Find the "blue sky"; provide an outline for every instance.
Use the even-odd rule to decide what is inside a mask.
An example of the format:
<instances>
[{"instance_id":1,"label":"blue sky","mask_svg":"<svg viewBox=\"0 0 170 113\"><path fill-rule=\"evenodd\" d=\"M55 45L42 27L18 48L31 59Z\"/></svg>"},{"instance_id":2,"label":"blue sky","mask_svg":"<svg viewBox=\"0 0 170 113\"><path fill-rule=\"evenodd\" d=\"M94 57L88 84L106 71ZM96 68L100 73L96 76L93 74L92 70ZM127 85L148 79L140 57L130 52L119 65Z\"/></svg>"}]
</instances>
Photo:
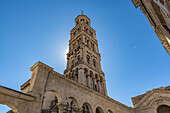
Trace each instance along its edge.
<instances>
[{"instance_id":1,"label":"blue sky","mask_svg":"<svg viewBox=\"0 0 170 113\"><path fill-rule=\"evenodd\" d=\"M163 47L159 39L155 34L151 26L146 18L139 8L135 8L131 0L53 0L12 0L0 0L0 60L1 64L0 67L1 71L0 78L0 85L2 85L20 91L20 86L31 77L31 71L28 69L38 61L40 61L54 68L54 70L62 74L66 67L66 59L65 55L67 51L70 31L75 25L74 20L81 12L81 10L84 10L84 14L88 16L91 20L91 25L96 31L99 44L99 50L101 54L102 64L102 68L105 74L107 83L108 95L112 98L128 106L132 106L131 97L139 95L149 90L163 86L168 86L170 78L169 74L170 64L170 59L167 53ZM0 111L2 111L1 107Z\"/></svg>"}]
</instances>

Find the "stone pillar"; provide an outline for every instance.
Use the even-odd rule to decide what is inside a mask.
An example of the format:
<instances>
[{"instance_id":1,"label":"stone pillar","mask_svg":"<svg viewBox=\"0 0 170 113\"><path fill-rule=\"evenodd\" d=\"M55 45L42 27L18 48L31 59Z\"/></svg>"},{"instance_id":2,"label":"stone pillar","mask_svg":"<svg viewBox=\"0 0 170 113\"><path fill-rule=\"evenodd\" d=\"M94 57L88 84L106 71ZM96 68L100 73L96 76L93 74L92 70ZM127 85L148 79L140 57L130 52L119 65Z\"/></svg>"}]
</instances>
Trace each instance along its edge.
<instances>
[{"instance_id":1,"label":"stone pillar","mask_svg":"<svg viewBox=\"0 0 170 113\"><path fill-rule=\"evenodd\" d=\"M104 90L102 89L104 88L103 85L103 81L100 81L101 91L102 94L104 94Z\"/></svg>"},{"instance_id":2,"label":"stone pillar","mask_svg":"<svg viewBox=\"0 0 170 113\"><path fill-rule=\"evenodd\" d=\"M104 90L104 94L107 95L106 85L106 81L104 79L103 84Z\"/></svg>"},{"instance_id":3,"label":"stone pillar","mask_svg":"<svg viewBox=\"0 0 170 113\"><path fill-rule=\"evenodd\" d=\"M62 105L58 105L58 107L59 113L64 113L64 107L66 106Z\"/></svg>"},{"instance_id":4,"label":"stone pillar","mask_svg":"<svg viewBox=\"0 0 170 113\"><path fill-rule=\"evenodd\" d=\"M98 91L97 90L97 79L98 78L94 77L94 90ZM96 86L96 87L95 88L95 86Z\"/></svg>"},{"instance_id":5,"label":"stone pillar","mask_svg":"<svg viewBox=\"0 0 170 113\"><path fill-rule=\"evenodd\" d=\"M101 88L100 79L98 77L97 81L98 85L98 91L101 92Z\"/></svg>"},{"instance_id":6,"label":"stone pillar","mask_svg":"<svg viewBox=\"0 0 170 113\"><path fill-rule=\"evenodd\" d=\"M91 80L90 75L87 75L88 83L88 87L91 88Z\"/></svg>"},{"instance_id":7,"label":"stone pillar","mask_svg":"<svg viewBox=\"0 0 170 113\"><path fill-rule=\"evenodd\" d=\"M83 85L86 85L86 78L84 74L84 70L81 66L81 68L79 68L78 73L78 82Z\"/></svg>"}]
</instances>

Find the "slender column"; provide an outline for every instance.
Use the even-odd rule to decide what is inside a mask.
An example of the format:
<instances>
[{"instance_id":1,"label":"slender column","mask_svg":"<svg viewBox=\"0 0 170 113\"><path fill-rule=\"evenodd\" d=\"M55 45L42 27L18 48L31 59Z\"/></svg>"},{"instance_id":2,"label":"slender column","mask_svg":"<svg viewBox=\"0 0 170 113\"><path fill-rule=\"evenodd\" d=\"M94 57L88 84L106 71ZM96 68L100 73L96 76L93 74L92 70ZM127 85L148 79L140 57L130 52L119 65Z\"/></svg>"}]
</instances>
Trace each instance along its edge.
<instances>
[{"instance_id":1,"label":"slender column","mask_svg":"<svg viewBox=\"0 0 170 113\"><path fill-rule=\"evenodd\" d=\"M101 87L100 83L100 79L99 76L97 80L98 86L98 91L101 92Z\"/></svg>"},{"instance_id":2,"label":"slender column","mask_svg":"<svg viewBox=\"0 0 170 113\"><path fill-rule=\"evenodd\" d=\"M94 90L97 90L97 87L96 88L95 86L97 86L97 79L98 78L94 78L94 84Z\"/></svg>"},{"instance_id":3,"label":"slender column","mask_svg":"<svg viewBox=\"0 0 170 113\"><path fill-rule=\"evenodd\" d=\"M64 113L64 109L65 105L60 105L62 104L58 105L58 107L59 113Z\"/></svg>"},{"instance_id":4,"label":"slender column","mask_svg":"<svg viewBox=\"0 0 170 113\"><path fill-rule=\"evenodd\" d=\"M104 92L103 81L100 81L101 89L101 93L104 94Z\"/></svg>"},{"instance_id":5,"label":"slender column","mask_svg":"<svg viewBox=\"0 0 170 113\"><path fill-rule=\"evenodd\" d=\"M91 81L92 79L91 88L92 89L94 89L94 79L92 75Z\"/></svg>"},{"instance_id":6,"label":"slender column","mask_svg":"<svg viewBox=\"0 0 170 113\"><path fill-rule=\"evenodd\" d=\"M88 83L88 87L92 88L91 87L91 80L90 75L87 75Z\"/></svg>"},{"instance_id":7,"label":"slender column","mask_svg":"<svg viewBox=\"0 0 170 113\"><path fill-rule=\"evenodd\" d=\"M106 81L104 79L103 83L104 91L104 95L107 95L106 85Z\"/></svg>"}]
</instances>

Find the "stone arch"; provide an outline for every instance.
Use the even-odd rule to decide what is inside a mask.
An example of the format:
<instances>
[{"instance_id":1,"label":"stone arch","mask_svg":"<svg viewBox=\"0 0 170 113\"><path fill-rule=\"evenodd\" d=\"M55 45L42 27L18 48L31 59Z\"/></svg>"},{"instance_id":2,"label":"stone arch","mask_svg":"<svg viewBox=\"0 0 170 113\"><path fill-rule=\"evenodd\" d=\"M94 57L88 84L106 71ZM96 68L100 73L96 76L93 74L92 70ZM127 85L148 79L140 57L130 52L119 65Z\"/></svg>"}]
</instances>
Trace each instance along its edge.
<instances>
[{"instance_id":1,"label":"stone arch","mask_svg":"<svg viewBox=\"0 0 170 113\"><path fill-rule=\"evenodd\" d=\"M104 113L102 109L100 108L102 107L97 107L95 112L98 113Z\"/></svg>"},{"instance_id":2,"label":"stone arch","mask_svg":"<svg viewBox=\"0 0 170 113\"><path fill-rule=\"evenodd\" d=\"M77 101L74 97L68 97L67 99L66 97L65 103L66 101L66 106L64 108L65 112L70 112L68 113L76 112L77 112L77 111L79 107L78 105L79 105Z\"/></svg>"},{"instance_id":3,"label":"stone arch","mask_svg":"<svg viewBox=\"0 0 170 113\"><path fill-rule=\"evenodd\" d=\"M97 60L93 59L93 67L96 67L96 61Z\"/></svg>"},{"instance_id":4,"label":"stone arch","mask_svg":"<svg viewBox=\"0 0 170 113\"><path fill-rule=\"evenodd\" d=\"M92 71L90 71L91 83L91 88L94 89L94 75Z\"/></svg>"},{"instance_id":5,"label":"stone arch","mask_svg":"<svg viewBox=\"0 0 170 113\"><path fill-rule=\"evenodd\" d=\"M82 105L82 113L92 113L92 108L90 104L86 102Z\"/></svg>"},{"instance_id":6,"label":"stone arch","mask_svg":"<svg viewBox=\"0 0 170 113\"><path fill-rule=\"evenodd\" d=\"M15 113L19 113L18 109L16 108L14 104L11 104L11 102L0 101L0 104L8 106L10 109L11 107L11 110Z\"/></svg>"},{"instance_id":7,"label":"stone arch","mask_svg":"<svg viewBox=\"0 0 170 113\"><path fill-rule=\"evenodd\" d=\"M157 97L159 98L155 98L150 102L149 102L148 106L152 107L153 109L157 110L159 106L164 105L170 106L170 102L169 104L170 98L166 97Z\"/></svg>"},{"instance_id":8,"label":"stone arch","mask_svg":"<svg viewBox=\"0 0 170 113\"><path fill-rule=\"evenodd\" d=\"M109 109L107 112L108 113L113 113L112 110Z\"/></svg>"},{"instance_id":9,"label":"stone arch","mask_svg":"<svg viewBox=\"0 0 170 113\"><path fill-rule=\"evenodd\" d=\"M90 56L88 55L87 54L86 59L88 64L90 64Z\"/></svg>"},{"instance_id":10,"label":"stone arch","mask_svg":"<svg viewBox=\"0 0 170 113\"><path fill-rule=\"evenodd\" d=\"M68 101L70 101L70 104L74 104L76 108L78 105L78 104L77 100L73 97L68 97Z\"/></svg>"},{"instance_id":11,"label":"stone arch","mask_svg":"<svg viewBox=\"0 0 170 113\"><path fill-rule=\"evenodd\" d=\"M54 111L58 113L59 113L59 109L57 105L59 105L61 102L61 98L57 93L57 92L53 90L50 90L46 92L45 93L43 97L42 109L42 113L46 113L51 112L53 111L54 113Z\"/></svg>"},{"instance_id":12,"label":"stone arch","mask_svg":"<svg viewBox=\"0 0 170 113\"><path fill-rule=\"evenodd\" d=\"M158 113L170 113L170 106L164 105L162 105L158 107L157 112Z\"/></svg>"}]
</instances>

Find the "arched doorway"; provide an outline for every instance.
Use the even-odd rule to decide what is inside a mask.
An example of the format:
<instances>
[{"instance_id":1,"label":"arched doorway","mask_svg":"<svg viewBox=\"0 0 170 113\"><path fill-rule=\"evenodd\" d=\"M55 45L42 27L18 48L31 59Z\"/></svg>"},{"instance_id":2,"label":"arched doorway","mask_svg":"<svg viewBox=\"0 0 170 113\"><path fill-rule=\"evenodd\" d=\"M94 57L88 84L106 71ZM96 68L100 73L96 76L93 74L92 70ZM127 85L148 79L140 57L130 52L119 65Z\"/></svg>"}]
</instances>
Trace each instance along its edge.
<instances>
[{"instance_id":1,"label":"arched doorway","mask_svg":"<svg viewBox=\"0 0 170 113\"><path fill-rule=\"evenodd\" d=\"M57 105L59 102L59 100L55 92L51 91L47 91L49 92L46 92L44 96L42 108L42 112L40 113L59 113L59 110Z\"/></svg>"},{"instance_id":2,"label":"arched doorway","mask_svg":"<svg viewBox=\"0 0 170 113\"><path fill-rule=\"evenodd\" d=\"M82 107L82 113L92 113L92 109L90 105L91 104L85 103L84 103Z\"/></svg>"},{"instance_id":3,"label":"arched doorway","mask_svg":"<svg viewBox=\"0 0 170 113\"><path fill-rule=\"evenodd\" d=\"M97 108L96 109L96 113L103 113L103 110L99 107Z\"/></svg>"},{"instance_id":4,"label":"arched doorway","mask_svg":"<svg viewBox=\"0 0 170 113\"><path fill-rule=\"evenodd\" d=\"M158 113L170 113L170 107L166 105L162 105L158 107L157 112Z\"/></svg>"}]
</instances>

